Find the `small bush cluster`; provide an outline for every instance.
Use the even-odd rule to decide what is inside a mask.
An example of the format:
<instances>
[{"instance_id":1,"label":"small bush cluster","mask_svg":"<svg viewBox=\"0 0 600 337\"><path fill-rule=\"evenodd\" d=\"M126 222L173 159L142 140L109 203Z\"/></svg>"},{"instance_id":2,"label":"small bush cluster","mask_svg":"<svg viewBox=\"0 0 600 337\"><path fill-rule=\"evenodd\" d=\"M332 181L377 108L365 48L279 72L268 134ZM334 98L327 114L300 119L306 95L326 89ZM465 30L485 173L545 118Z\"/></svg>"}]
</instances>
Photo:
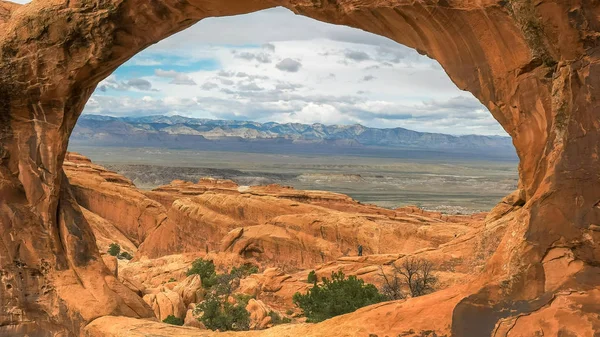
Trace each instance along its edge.
<instances>
[{"instance_id":1,"label":"small bush cluster","mask_svg":"<svg viewBox=\"0 0 600 337\"><path fill-rule=\"evenodd\" d=\"M202 286L206 289L211 288L217 281L217 275L215 270L215 266L212 260L206 260L199 258L192 263L192 267L187 271L186 275L188 276L196 274L200 276L202 282Z\"/></svg>"},{"instance_id":2,"label":"small bush cluster","mask_svg":"<svg viewBox=\"0 0 600 337\"><path fill-rule=\"evenodd\" d=\"M173 315L170 315L164 319L163 322L168 324L180 326L183 326L184 322L184 320Z\"/></svg>"},{"instance_id":3,"label":"small bush cluster","mask_svg":"<svg viewBox=\"0 0 600 337\"><path fill-rule=\"evenodd\" d=\"M129 253L125 251L121 252L121 248L119 244L115 243L111 243L107 252L112 256L114 256L118 258L119 259L124 259L129 260L133 259L133 256Z\"/></svg>"},{"instance_id":4,"label":"small bush cluster","mask_svg":"<svg viewBox=\"0 0 600 337\"><path fill-rule=\"evenodd\" d=\"M117 258L122 259L129 260L133 259L133 256L129 253L125 251L123 252L121 252L117 257Z\"/></svg>"},{"instance_id":5,"label":"small bush cluster","mask_svg":"<svg viewBox=\"0 0 600 337\"><path fill-rule=\"evenodd\" d=\"M115 243L111 243L109 246L108 253L112 256L118 256L121 250L121 248L119 244Z\"/></svg>"},{"instance_id":6,"label":"small bush cluster","mask_svg":"<svg viewBox=\"0 0 600 337\"><path fill-rule=\"evenodd\" d=\"M319 322L332 317L343 314L352 312L362 307L380 302L386 299L373 284L365 284L363 280L359 279L355 276L350 276L346 279L343 271L336 272L332 272L331 279L325 278L322 279L322 284L316 284L305 294L296 293L293 297L293 301L303 312L306 317L308 322Z\"/></svg>"},{"instance_id":7,"label":"small bush cluster","mask_svg":"<svg viewBox=\"0 0 600 337\"><path fill-rule=\"evenodd\" d=\"M275 325L290 323L291 321L291 319L286 317L281 317L278 313L274 311L270 311L268 314L269 317L271 317L271 322L274 326Z\"/></svg>"},{"instance_id":8,"label":"small bush cluster","mask_svg":"<svg viewBox=\"0 0 600 337\"><path fill-rule=\"evenodd\" d=\"M239 278L244 278L252 274L255 274L259 272L259 271L258 267L250 263L246 263L238 267L233 267L230 272L230 274L234 274L235 275Z\"/></svg>"},{"instance_id":9,"label":"small bush cluster","mask_svg":"<svg viewBox=\"0 0 600 337\"><path fill-rule=\"evenodd\" d=\"M197 259L192 263L192 267L188 270L187 275L198 274L201 278L203 287L208 291L205 300L196 306L195 310L195 314L199 316L199 320L208 328L212 330L227 331L242 331L249 330L250 324L250 314L245 308L252 297L248 295L240 294L233 294L233 292L239 285L241 279L259 271L257 267L251 264L247 264L237 267L233 267L229 273L221 274L217 274L212 260Z\"/></svg>"},{"instance_id":10,"label":"small bush cluster","mask_svg":"<svg viewBox=\"0 0 600 337\"><path fill-rule=\"evenodd\" d=\"M249 330L250 324L250 315L243 303L237 302L234 304L230 303L225 297L215 293L209 293L204 301L197 305L196 310L199 314L201 311L201 316L199 319L206 327L212 330L227 331L242 331Z\"/></svg>"}]
</instances>

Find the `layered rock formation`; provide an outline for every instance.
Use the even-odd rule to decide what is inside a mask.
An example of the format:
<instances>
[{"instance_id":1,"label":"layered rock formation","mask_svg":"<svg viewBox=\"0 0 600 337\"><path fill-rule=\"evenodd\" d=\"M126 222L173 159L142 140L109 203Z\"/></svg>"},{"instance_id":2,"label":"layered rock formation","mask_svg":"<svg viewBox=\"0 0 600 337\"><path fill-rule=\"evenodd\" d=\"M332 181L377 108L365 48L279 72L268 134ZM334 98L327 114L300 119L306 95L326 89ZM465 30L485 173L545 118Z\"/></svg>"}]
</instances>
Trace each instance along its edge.
<instances>
[{"instance_id":1,"label":"layered rock formation","mask_svg":"<svg viewBox=\"0 0 600 337\"><path fill-rule=\"evenodd\" d=\"M600 183L596 175L600 168L597 144L599 138L600 36L600 7L596 1L573 0L563 1L424 1L346 0L328 1L288 0L216 1L200 0L178 1L115 0L97 1L36 0L22 7L0 0L0 230L2 241L0 248L0 333L12 335L77 336L92 319L86 335L108 336L149 323L99 317L112 314L145 317L152 314L143 301L114 278L101 260L90 227L76 202L62 167L69 136L84 105L98 83L138 51L206 17L246 13L278 5L319 20L353 26L391 38L438 60L458 87L471 91L489 110L511 136L521 161L519 169L523 206L509 214L508 230L498 245L486 243L484 251L495 251L475 283L404 303L369 308L318 325L281 328L277 335L302 334L323 335L323 331L364 331L364 326L377 322L377 331L435 331L456 336L503 336L521 334L590 335L599 330L597 291L599 285L600 235ZM144 228L129 232L132 242L150 234ZM573 262L577 268L556 268Z\"/></svg>"},{"instance_id":2,"label":"layered rock formation","mask_svg":"<svg viewBox=\"0 0 600 337\"><path fill-rule=\"evenodd\" d=\"M347 255L356 255L356 247L361 244L366 254L406 254L425 249L435 249L446 243L481 230L484 215L451 216L433 212L425 212L414 207L391 210L361 204L345 195L321 191L304 191L278 185L241 187L229 180L202 179L197 183L176 181L151 191L141 192L124 177L93 163L81 155L69 153L65 165L67 176L78 184L72 186L81 204L95 198L100 201L90 204L90 210L81 208L92 227L101 252L105 252L111 242L119 243L125 250L136 253L136 258L157 258L171 254L221 252L258 262L306 269ZM139 227L146 223L156 224L148 230L151 234L144 240L139 249L121 233L128 233L130 217L114 217L116 222L109 222L98 214L110 213L113 204L120 205L130 201L129 213L141 214L151 200L143 202L146 197L160 202L166 211L147 215L148 222L140 222ZM110 203L105 201L107 194L111 195Z\"/></svg>"},{"instance_id":3,"label":"layered rock formation","mask_svg":"<svg viewBox=\"0 0 600 337\"><path fill-rule=\"evenodd\" d=\"M79 205L112 222L123 235L137 246L156 228L166 219L166 209L159 203L147 197L135 187L131 181L124 177L92 163L89 159L78 154L71 153L67 157L63 167L68 177L74 195Z\"/></svg>"},{"instance_id":4,"label":"layered rock formation","mask_svg":"<svg viewBox=\"0 0 600 337\"><path fill-rule=\"evenodd\" d=\"M303 191L277 185L241 187L228 180L202 179L197 183L177 181L148 192L139 191L123 177L92 163L82 155L68 154L65 164L67 176L76 178L79 183L74 187L84 201L96 196L100 191L122 190L111 199L118 204L131 196L143 194L159 201L168 211L168 217L146 239L135 253L136 261L119 261L119 272L114 272L125 285L144 299L160 321L171 315L187 320L189 326L197 326L192 308L205 296L198 276L186 276L186 272L194 260L200 257L215 261L219 272L226 272L233 266L248 262L259 264L263 271L243 279L237 292L253 296L258 302L251 305L254 328L270 327L265 307L283 312L294 308L292 298L295 293L307 291L311 284L306 282L309 270L315 270L319 278L341 270L348 275L355 275L377 286L383 286L382 271L391 276L391 264L398 264L410 256L422 257L436 264L440 290L474 277L471 271L481 269L490 253L482 250L483 214L468 216L449 216L408 207L396 210L388 210L361 204L344 195L320 191ZM94 213L105 211L106 205L96 202L90 210L82 209L96 236L101 253L109 243L116 242L127 248L132 245L117 228L128 228L121 224L114 224ZM503 230L486 229L487 236L498 239ZM359 243L363 245L366 256L356 257L355 247ZM105 257L105 263L113 270L116 259ZM214 242L213 248L202 242ZM182 203L188 206L182 211L180 207Z\"/></svg>"},{"instance_id":5,"label":"layered rock formation","mask_svg":"<svg viewBox=\"0 0 600 337\"><path fill-rule=\"evenodd\" d=\"M137 217L111 214L112 210L122 205L130 215L137 215L138 227L149 233L139 246L136 258L154 258L174 254L216 251L233 253L241 257L278 264L283 263L293 267L307 268L348 255L355 255L357 246L362 244L365 254L407 253L426 248L434 248L472 231L481 224L482 216L461 217L421 211L414 208L391 210L361 204L344 195L321 191L302 191L276 185L247 187L240 187L231 181L202 179L197 183L177 181L149 192L141 192L130 183L123 183L126 178L86 161L84 165L66 161L65 165L67 176L72 180L78 201L99 215L109 214L116 228L125 234L132 233L130 222ZM103 241L108 224L99 228L93 227ZM101 221L91 213L88 218L95 225ZM81 161L81 156L70 154L67 159L76 158ZM162 204L151 208L146 205L156 205L153 199ZM123 237L115 237L115 242L123 242ZM161 211L152 213L148 209Z\"/></svg>"}]
</instances>

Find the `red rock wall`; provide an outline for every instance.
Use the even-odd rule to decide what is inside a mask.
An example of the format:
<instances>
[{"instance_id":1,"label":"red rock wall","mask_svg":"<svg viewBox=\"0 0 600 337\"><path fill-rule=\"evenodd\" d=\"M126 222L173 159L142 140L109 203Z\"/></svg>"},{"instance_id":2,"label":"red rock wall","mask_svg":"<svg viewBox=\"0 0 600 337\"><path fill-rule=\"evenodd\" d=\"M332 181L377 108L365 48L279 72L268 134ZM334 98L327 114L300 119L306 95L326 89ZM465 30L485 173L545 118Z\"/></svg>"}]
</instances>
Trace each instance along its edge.
<instances>
[{"instance_id":1,"label":"red rock wall","mask_svg":"<svg viewBox=\"0 0 600 337\"><path fill-rule=\"evenodd\" d=\"M584 291L598 286L597 267L600 260L600 233L595 228L600 222L600 193L598 148L600 104L600 67L599 58L600 4L591 0L491 1L319 0L221 0L158 1L136 0L70 1L62 0L36 0L22 7L0 1L0 196L0 266L4 275L0 282L0 332L25 333L37 326L75 336L81 326L98 316L114 313L145 316L148 310L127 310L142 304L116 283L99 261L91 231L71 197L69 185L61 170L70 132L97 83L140 50L206 17L240 14L280 5L322 21L353 26L391 38L438 60L458 87L471 91L511 135L520 158L520 186L525 192L525 205L489 263L480 283L467 291L472 292L453 309L452 336L492 335L496 323L515 314L530 312L549 303L560 290L573 289ZM556 246L568 249L583 266L576 276L565 275L563 284L546 289L545 277L556 272L543 266L544 256ZM596 309L584 298L572 299L584 314ZM559 321L569 334L574 323L556 316ZM87 297L102 303L91 313ZM78 280L65 289L65 280ZM597 319L591 326L600 331Z\"/></svg>"},{"instance_id":2,"label":"red rock wall","mask_svg":"<svg viewBox=\"0 0 600 337\"><path fill-rule=\"evenodd\" d=\"M64 168L74 195L79 205L108 220L114 224L116 228L137 246L141 244L149 234L165 220L167 210L159 203L147 197L133 185L131 181L124 177L101 166L92 164L89 159L83 156L69 153Z\"/></svg>"}]
</instances>

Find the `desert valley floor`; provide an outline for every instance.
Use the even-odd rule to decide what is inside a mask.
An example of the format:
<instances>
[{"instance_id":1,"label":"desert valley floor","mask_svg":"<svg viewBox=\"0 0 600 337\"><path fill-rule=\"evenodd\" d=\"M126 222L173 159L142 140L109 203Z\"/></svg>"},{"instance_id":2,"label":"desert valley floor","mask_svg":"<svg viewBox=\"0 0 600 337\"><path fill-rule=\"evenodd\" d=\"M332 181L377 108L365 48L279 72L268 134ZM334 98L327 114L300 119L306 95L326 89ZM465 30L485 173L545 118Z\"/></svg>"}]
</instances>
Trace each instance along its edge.
<instances>
[{"instance_id":1,"label":"desert valley floor","mask_svg":"<svg viewBox=\"0 0 600 337\"><path fill-rule=\"evenodd\" d=\"M438 153L415 150L403 157L385 158L374 156L325 155L317 154L312 155L182 150L159 148L141 148L80 146L74 145L69 149L83 154L100 164L131 179L138 188L148 191L177 179L195 182L204 177L209 177L232 180L241 186L277 184L304 190L323 190L345 194L359 201L387 208L414 205L424 209L452 214L489 211L505 196L517 189L517 160L464 157L452 153L442 156Z\"/></svg>"}]
</instances>

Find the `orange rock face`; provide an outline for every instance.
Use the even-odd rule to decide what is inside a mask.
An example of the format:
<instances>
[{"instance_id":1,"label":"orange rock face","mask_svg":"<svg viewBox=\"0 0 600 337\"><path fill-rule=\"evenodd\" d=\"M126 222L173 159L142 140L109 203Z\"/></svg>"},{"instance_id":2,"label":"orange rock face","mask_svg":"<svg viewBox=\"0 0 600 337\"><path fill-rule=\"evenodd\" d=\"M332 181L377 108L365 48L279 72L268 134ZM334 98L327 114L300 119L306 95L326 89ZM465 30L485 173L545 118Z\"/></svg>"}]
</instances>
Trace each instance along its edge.
<instances>
[{"instance_id":1,"label":"orange rock face","mask_svg":"<svg viewBox=\"0 0 600 337\"><path fill-rule=\"evenodd\" d=\"M122 285L105 266L97 250L95 237L75 198L80 199L64 173L63 166L69 135L97 83L142 49L206 17L246 13L279 5L322 21L352 26L391 38L438 60L458 87L471 91L489 110L512 137L520 159L520 202L496 211L497 219L489 218L480 236L473 236L487 264L478 273L476 282L410 301L369 308L319 324L277 328L272 332L281 335L326 335L326 331L417 334L431 330L454 336L497 336L530 335L542 330L551 334L592 336L600 327L597 317L600 255L600 183L596 174L600 171L598 151L600 103L600 55L599 51L600 5L593 1L439 1L338 0L334 1L283 0L163 1L129 0L86 1L36 0L24 7L0 0L0 258L0 334L9 335L116 336L128 328L135 337L143 326L157 333L154 323L102 316L152 317L151 309L132 291ZM106 214L99 214L119 227L135 245L152 235L154 214L162 212L144 207L141 223L120 223ZM103 207L91 200L87 208Z\"/></svg>"},{"instance_id":2,"label":"orange rock face","mask_svg":"<svg viewBox=\"0 0 600 337\"><path fill-rule=\"evenodd\" d=\"M274 185L252 187L243 189L230 182L200 182L195 184L176 181L169 185L160 187L145 194L160 201L166 206L170 203L167 219L140 245L139 256L153 258L166 255L204 251L220 251L234 253L242 257L300 268L307 268L348 255L356 255L357 246L362 244L365 254L396 253L407 253L426 248L433 248L474 230L473 225L482 221L471 217L443 217L439 214L422 214L411 209L409 213L360 204L345 195L320 191L301 191Z\"/></svg>"},{"instance_id":3,"label":"orange rock face","mask_svg":"<svg viewBox=\"0 0 600 337\"><path fill-rule=\"evenodd\" d=\"M200 278L184 275L194 259L201 257L214 260L219 270L226 273L232 266L247 262L258 263L266 269L241 281L239 292L249 294L274 309L284 312L294 307L292 300L294 293L306 291L310 285L306 280L309 271L314 269L320 278L340 270L349 275L355 275L377 286L382 286L381 269L390 274L390 263L400 263L408 255L424 256L438 266L439 289L458 284L473 276L469 273L475 268L481 268L486 260L483 256L474 254L477 246L471 243L483 232L483 215L461 216L448 216L437 213L425 212L414 207L394 211L361 204L344 195L319 191L302 191L274 185L241 189L231 181L203 180L196 184L177 181L144 194L159 200L176 220L168 218L143 243L139 251L132 250L137 261L119 263L118 278L129 288L141 296L160 321L170 315L188 319L188 325L195 324L190 309L204 297ZM85 193L98 193L98 179L103 178L101 186L106 190L129 189L113 198L126 198L140 192L131 184L123 184L127 179L92 163L84 157L69 154L65 166L69 176L78 177L78 188ZM86 209L81 208L96 234L98 247L106 247L113 242L120 243L123 249L133 246L109 221ZM262 313L253 316L253 327L262 328L270 325L263 311L256 310L259 306L253 305L253 311ZM355 250L358 243L363 244L365 256L357 258ZM181 204L187 205L185 216L177 216ZM104 262L114 269L114 259ZM214 246L203 245L198 242L214 242ZM167 229L175 234L165 235L162 229ZM186 255L167 255L182 252ZM154 252L149 257L144 251ZM102 176L112 176L109 181ZM74 165L81 162L86 165Z\"/></svg>"},{"instance_id":4,"label":"orange rock face","mask_svg":"<svg viewBox=\"0 0 600 337\"><path fill-rule=\"evenodd\" d=\"M106 253L112 243L116 243L121 247L121 251L125 251L134 255L138 248L126 237L117 228L114 224L92 212L82 207L81 208L82 212L86 220L87 220L91 227L95 236L98 249L101 254Z\"/></svg>"},{"instance_id":5,"label":"orange rock face","mask_svg":"<svg viewBox=\"0 0 600 337\"><path fill-rule=\"evenodd\" d=\"M166 209L159 203L147 197L137 189L129 179L110 171L100 166L92 164L88 159L80 155L69 153L63 166L70 183L74 195L79 205L113 223L115 227L137 246L157 227L166 219Z\"/></svg>"}]
</instances>

